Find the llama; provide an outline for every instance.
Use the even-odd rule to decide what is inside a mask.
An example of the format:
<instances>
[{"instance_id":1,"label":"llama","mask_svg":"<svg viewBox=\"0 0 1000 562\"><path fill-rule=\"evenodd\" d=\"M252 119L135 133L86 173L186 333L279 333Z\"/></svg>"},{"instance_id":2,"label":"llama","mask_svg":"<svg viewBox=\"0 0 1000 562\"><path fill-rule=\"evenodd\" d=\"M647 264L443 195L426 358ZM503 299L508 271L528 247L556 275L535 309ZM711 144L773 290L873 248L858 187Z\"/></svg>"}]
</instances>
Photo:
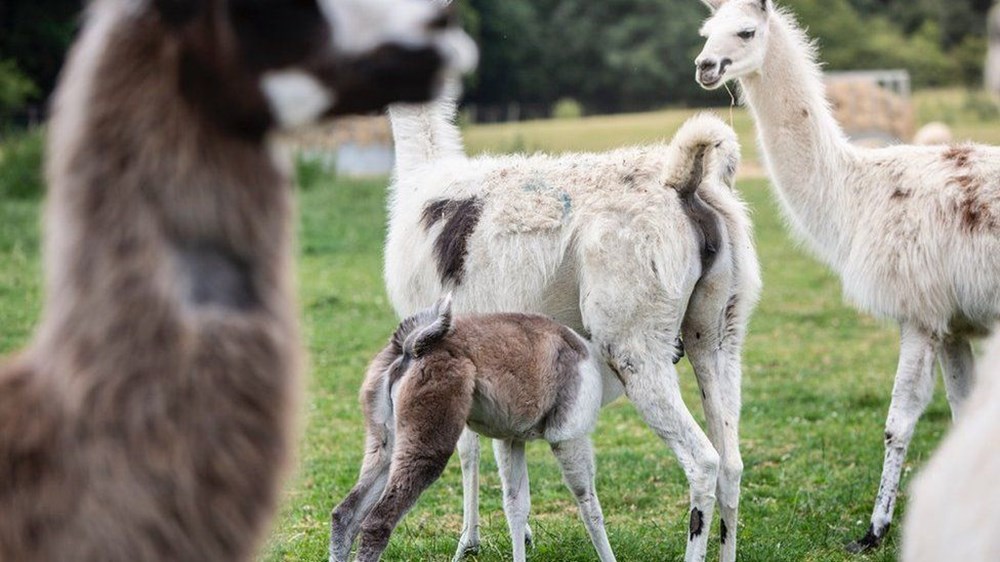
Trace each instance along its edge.
<instances>
[{"instance_id":1,"label":"llama","mask_svg":"<svg viewBox=\"0 0 1000 562\"><path fill-rule=\"evenodd\" d=\"M870 150L850 145L833 118L826 100L815 48L789 12L774 6L770 0L707 0L714 13L700 30L707 43L695 62L698 83L710 90L736 78L757 125L759 139L778 199L792 229L817 256L840 275L847 299L864 311L896 321L901 326L901 351L885 431L885 454L881 481L867 534L848 546L854 552L877 547L889 528L904 460L916 423L932 396L934 360L940 356L952 416L958 419L974 379L970 338L984 335L1000 316L1000 195L1000 149L970 144L947 146L897 146Z\"/></svg>"},{"instance_id":2,"label":"llama","mask_svg":"<svg viewBox=\"0 0 1000 562\"><path fill-rule=\"evenodd\" d=\"M919 475L911 487L911 498L905 518L902 562L928 562L946 560L960 560L964 562L989 562L1000 560L1000 536L996 531L1000 526L1000 490L995 481L1000 471L1000 453L995 446L1000 436L1000 338L994 337L987 354L978 365L979 377L975 394L970 400L964 417L954 428Z\"/></svg>"},{"instance_id":3,"label":"llama","mask_svg":"<svg viewBox=\"0 0 1000 562\"><path fill-rule=\"evenodd\" d=\"M330 561L346 562L356 534L362 533L357 558L359 562L378 560L394 528L424 490L440 477L465 426L499 441L509 463L499 466L509 494L503 500L511 535L514 562L524 562L528 501L525 441L543 439L548 442L561 467L566 483L575 497L592 542L603 562L615 560L607 539L601 508L595 489L595 467L590 434L596 424L599 408L620 396L624 389L615 375L601 372L598 353L576 333L544 316L518 313L452 316L450 295L431 308L402 321L388 344L369 366L361 393L366 425L365 459L357 484L333 512Z\"/></svg>"},{"instance_id":4,"label":"llama","mask_svg":"<svg viewBox=\"0 0 1000 562\"><path fill-rule=\"evenodd\" d=\"M269 131L329 114L376 110L387 101L427 99L463 61L471 61L470 43L438 10L402 1L324 6L312 1L176 0L94 0L61 82L50 127L46 221L46 305L32 345L0 370L0 560L161 561L248 561L272 516L293 447L301 362L292 278L292 188L271 150ZM373 26L357 27L374 13Z\"/></svg>"},{"instance_id":5,"label":"llama","mask_svg":"<svg viewBox=\"0 0 1000 562\"><path fill-rule=\"evenodd\" d=\"M465 312L533 312L547 315L591 338L606 368L620 375L627 395L656 434L674 450L691 486L686 561L704 560L714 503L718 500L722 523L722 560L734 561L741 466L738 438L742 346L749 315L759 295L760 279L747 212L731 186L740 154L734 132L717 118L702 115L686 122L670 144L592 154L465 157L451 102L421 107L395 105L390 110L397 149L397 169L391 197L385 271L389 295L397 313L405 318L444 292L453 291L456 309ZM465 517L456 559L478 548L478 437L467 431L458 443L462 462ZM681 334L701 388L708 426L707 437L682 402L675 367ZM510 465L509 451L502 446L494 448L500 467Z\"/></svg>"}]
</instances>

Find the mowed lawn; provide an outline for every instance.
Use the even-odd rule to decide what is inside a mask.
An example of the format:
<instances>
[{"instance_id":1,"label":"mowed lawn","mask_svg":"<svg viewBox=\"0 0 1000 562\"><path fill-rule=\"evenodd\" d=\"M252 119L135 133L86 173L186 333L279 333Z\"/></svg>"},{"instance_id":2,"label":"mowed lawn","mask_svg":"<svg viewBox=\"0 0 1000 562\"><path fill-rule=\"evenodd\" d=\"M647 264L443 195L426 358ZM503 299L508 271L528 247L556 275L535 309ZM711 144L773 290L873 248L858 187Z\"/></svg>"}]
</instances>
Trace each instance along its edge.
<instances>
[{"instance_id":1,"label":"mowed lawn","mask_svg":"<svg viewBox=\"0 0 1000 562\"><path fill-rule=\"evenodd\" d=\"M857 560L843 551L843 543L863 535L880 475L883 427L897 355L897 329L843 305L838 279L789 240L765 180L743 180L739 187L752 209L765 283L763 298L753 320L745 354L742 442L745 471L738 540L741 561ZM301 195L299 286L310 372L298 471L288 485L285 504L261 559L318 561L326 559L329 512L354 483L362 456L362 421L357 396L365 365L393 330L396 321L385 294L381 273L387 181L328 181ZM670 450L649 430L623 398L603 411L595 436L598 461L598 486L612 546L621 561L682 560L688 524L688 485ZM39 207L36 203L3 201L0 209L0 352L11 352L27 340L40 312ZM467 132L472 151L518 148L593 149L668 137L689 112L675 112L473 129ZM597 559L547 446L537 443L528 445L535 547L528 558L540 562ZM461 529L461 490L457 454L440 480L427 491L394 534L385 560L449 560ZM477 561L509 560L509 541L501 507L499 483L488 442L483 441L481 504L483 548ZM950 418L940 382L936 397L917 429L904 473L903 490L946 431ZM701 420L697 389L686 360L680 366L686 401ZM898 523L882 549L862 560L895 560L899 546ZM735 120L746 149L753 152L752 123L738 110ZM709 559L717 558L718 518L714 518ZM897 522L906 505L905 490L897 509Z\"/></svg>"}]
</instances>

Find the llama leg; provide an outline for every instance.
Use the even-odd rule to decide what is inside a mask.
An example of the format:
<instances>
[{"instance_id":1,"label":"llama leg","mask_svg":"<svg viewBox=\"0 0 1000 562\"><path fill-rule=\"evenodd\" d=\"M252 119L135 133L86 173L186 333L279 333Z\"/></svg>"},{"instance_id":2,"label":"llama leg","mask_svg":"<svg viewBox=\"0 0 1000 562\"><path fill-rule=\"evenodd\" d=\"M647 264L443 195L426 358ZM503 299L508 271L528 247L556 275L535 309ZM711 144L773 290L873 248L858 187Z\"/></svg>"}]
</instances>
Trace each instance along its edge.
<instances>
[{"instance_id":1,"label":"llama leg","mask_svg":"<svg viewBox=\"0 0 1000 562\"><path fill-rule=\"evenodd\" d=\"M720 456L720 468L716 490L720 516L720 537L721 541L720 558L721 562L733 562L736 557L736 533L738 522L738 511L743 464L739 448L739 431L741 388L741 345L730 342L720 350L718 339L711 347L687 344L687 351L699 384L710 439ZM711 338L703 330L701 342Z\"/></svg>"},{"instance_id":2,"label":"llama leg","mask_svg":"<svg viewBox=\"0 0 1000 562\"><path fill-rule=\"evenodd\" d=\"M953 421L958 421L962 413L962 408L970 394L975 381L974 360L971 345L967 339L961 338L949 338L942 343L941 358L942 371Z\"/></svg>"},{"instance_id":3,"label":"llama leg","mask_svg":"<svg viewBox=\"0 0 1000 562\"><path fill-rule=\"evenodd\" d=\"M422 492L441 476L454 449L454 442L451 450L425 451L414 438L414 443L394 455L393 464L385 490L368 517L362 524L361 535L357 556L357 562L370 562L378 560L387 545L392 532L400 520L416 502ZM456 444L461 430L455 430L453 436Z\"/></svg>"},{"instance_id":4,"label":"llama leg","mask_svg":"<svg viewBox=\"0 0 1000 562\"><path fill-rule=\"evenodd\" d=\"M720 468L716 490L720 516L720 561L734 562L736 558L736 538L741 481L743 465L739 447L739 428L741 401L741 373L742 347L749 310L739 295L730 295L729 273L724 271L706 276L692 297L683 328L685 336L687 352L699 385L710 439L720 457Z\"/></svg>"},{"instance_id":5,"label":"llama leg","mask_svg":"<svg viewBox=\"0 0 1000 562\"><path fill-rule=\"evenodd\" d=\"M384 391L384 381L379 380L368 383L373 392L367 393L365 454L357 483L341 503L336 506L331 515L331 528L329 554L331 562L347 562L351 547L364 521L383 492L389 473L394 446L395 436L392 428L395 424L389 400Z\"/></svg>"},{"instance_id":6,"label":"llama leg","mask_svg":"<svg viewBox=\"0 0 1000 562\"><path fill-rule=\"evenodd\" d=\"M704 561L707 548L707 536L714 508L720 457L708 438L696 422L682 400L676 371L670 356L668 343L677 340L673 334L665 339L637 348L616 347L612 344L603 344L602 349L609 350L608 360L622 376L626 393L650 428L672 449L684 471L690 486L690 521L688 533L689 539L685 555L685 562Z\"/></svg>"},{"instance_id":7,"label":"llama leg","mask_svg":"<svg viewBox=\"0 0 1000 562\"><path fill-rule=\"evenodd\" d=\"M467 419L472 402L474 365L457 361L447 368L436 369L431 373L412 374L399 382L395 405L395 442L388 481L380 498L362 524L357 556L359 562L377 561L388 543L392 531L426 488L440 477L455 449Z\"/></svg>"},{"instance_id":8,"label":"llama leg","mask_svg":"<svg viewBox=\"0 0 1000 562\"><path fill-rule=\"evenodd\" d=\"M458 443L458 451L461 463L463 490L463 528L457 548L452 562L457 562L466 556L477 554L480 547L478 502L480 445L478 434L466 428L463 432Z\"/></svg>"},{"instance_id":9,"label":"llama leg","mask_svg":"<svg viewBox=\"0 0 1000 562\"><path fill-rule=\"evenodd\" d=\"M565 481L572 492L578 504L582 518L592 542L602 562L614 562L615 558L607 537L603 515L595 487L595 463L592 445L588 436L573 440L551 444L552 450L560 464Z\"/></svg>"},{"instance_id":10,"label":"llama leg","mask_svg":"<svg viewBox=\"0 0 1000 562\"><path fill-rule=\"evenodd\" d=\"M891 521L901 473L907 451L916 423L930 401L933 393L934 382L933 378L936 341L932 335L913 326L903 325L901 331L901 351L885 431L885 455L880 485L871 518L871 524L865 536L846 547L851 552L863 552L877 547L885 536Z\"/></svg>"},{"instance_id":11,"label":"llama leg","mask_svg":"<svg viewBox=\"0 0 1000 562\"><path fill-rule=\"evenodd\" d=\"M505 514L508 522L512 544L513 558L514 562L524 562L526 557L525 548L525 537L528 514L530 510L530 495L525 454L525 445L523 441L501 440L494 440L494 450L502 482Z\"/></svg>"},{"instance_id":12,"label":"llama leg","mask_svg":"<svg viewBox=\"0 0 1000 562\"><path fill-rule=\"evenodd\" d=\"M331 518L331 532L329 550L330 562L347 562L351 547L361 527L362 522L366 519L385 488L388 477L392 452L391 436L383 427L383 431L370 432L366 440L366 453L359 478L356 484L344 500L333 510Z\"/></svg>"},{"instance_id":13,"label":"llama leg","mask_svg":"<svg viewBox=\"0 0 1000 562\"><path fill-rule=\"evenodd\" d=\"M736 533L742 462L740 454L738 432L741 398L741 353L745 319L748 314L735 291L732 268L725 265L732 263L729 244L723 244L714 266L703 274L691 296L682 326L686 351L695 373L700 390L709 438L721 458L716 490L720 512L720 561L734 562L736 554Z\"/></svg>"}]
</instances>

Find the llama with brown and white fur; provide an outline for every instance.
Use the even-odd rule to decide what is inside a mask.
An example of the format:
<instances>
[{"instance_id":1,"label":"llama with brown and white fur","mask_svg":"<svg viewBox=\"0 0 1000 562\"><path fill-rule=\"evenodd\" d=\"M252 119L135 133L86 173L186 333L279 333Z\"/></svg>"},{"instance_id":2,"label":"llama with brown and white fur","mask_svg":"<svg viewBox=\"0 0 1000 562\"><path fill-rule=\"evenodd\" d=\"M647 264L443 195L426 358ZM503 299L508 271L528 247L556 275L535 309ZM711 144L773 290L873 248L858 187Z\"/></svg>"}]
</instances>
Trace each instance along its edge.
<instances>
[{"instance_id":1,"label":"llama with brown and white fur","mask_svg":"<svg viewBox=\"0 0 1000 562\"><path fill-rule=\"evenodd\" d=\"M973 383L973 357L969 339L986 334L1000 317L1000 205L1000 149L972 144L945 146L897 146L870 150L850 145L834 119L826 100L815 48L789 12L775 7L770 0L705 0L715 12L700 31L708 39L696 62L698 82L709 89L737 79L755 122L771 180L791 228L817 256L840 275L847 299L863 310L898 322L901 328L901 351L885 431L885 455L881 481L867 534L848 548L857 552L878 546L891 522L901 471L916 423L932 396L935 359L940 358L953 417L959 418Z\"/></svg>"},{"instance_id":2,"label":"llama with brown and white fur","mask_svg":"<svg viewBox=\"0 0 1000 562\"><path fill-rule=\"evenodd\" d=\"M686 122L669 145L630 148L596 154L465 157L452 103L418 107L393 106L390 111L397 150L397 171L391 194L389 231L386 249L386 279L392 303L400 316L410 315L445 291L453 291L456 309L462 312L540 312L590 337L601 356L603 367L619 374L629 398L655 433L673 449L690 482L690 523L686 560L704 560L713 507L718 500L722 522L723 560L735 560L735 535L742 463L738 439L742 346L749 315L758 298L760 279L747 212L731 185L740 154L734 132L717 118L702 115ZM466 516L456 558L478 548L478 438L469 432L460 441ZM682 401L675 366L681 333L701 389L708 425L707 437ZM494 448L501 467L511 463L508 450L502 446Z\"/></svg>"},{"instance_id":3,"label":"llama with brown and white fur","mask_svg":"<svg viewBox=\"0 0 1000 562\"><path fill-rule=\"evenodd\" d=\"M248 561L272 516L293 444L301 360L291 271L294 191L270 147L269 132L280 125L298 124L326 114L374 110L393 100L427 100L470 45L436 8L406 1L317 3L309 0L94 0L60 83L49 133L46 221L46 300L42 322L31 345L0 370L0 561Z\"/></svg>"},{"instance_id":4,"label":"llama with brown and white fur","mask_svg":"<svg viewBox=\"0 0 1000 562\"><path fill-rule=\"evenodd\" d=\"M963 419L958 422L913 483L903 531L902 562L937 562L951 560L967 562L992 562L1000 559L1000 489L996 481L1000 468L1000 450L995 446L1000 440L1000 337L994 336L986 354L978 363L978 380L974 393L966 407Z\"/></svg>"},{"instance_id":5,"label":"llama with brown and white fur","mask_svg":"<svg viewBox=\"0 0 1000 562\"><path fill-rule=\"evenodd\" d=\"M615 560L607 538L600 504L595 489L595 463L590 438L601 406L620 396L624 388L614 375L600 372L599 354L577 333L541 315L517 313L452 316L450 295L431 308L403 321L389 342L369 366L361 392L366 428L365 460L357 484L333 512L330 560L346 562L356 534L361 534L357 557L358 562L378 561L394 528L426 488L439 478L455 449L464 426L498 441L510 461L500 466L502 480L511 493L504 496L504 509L510 529L514 562L524 562L529 498L524 460L526 440L547 440L576 499L583 520L601 561Z\"/></svg>"}]
</instances>

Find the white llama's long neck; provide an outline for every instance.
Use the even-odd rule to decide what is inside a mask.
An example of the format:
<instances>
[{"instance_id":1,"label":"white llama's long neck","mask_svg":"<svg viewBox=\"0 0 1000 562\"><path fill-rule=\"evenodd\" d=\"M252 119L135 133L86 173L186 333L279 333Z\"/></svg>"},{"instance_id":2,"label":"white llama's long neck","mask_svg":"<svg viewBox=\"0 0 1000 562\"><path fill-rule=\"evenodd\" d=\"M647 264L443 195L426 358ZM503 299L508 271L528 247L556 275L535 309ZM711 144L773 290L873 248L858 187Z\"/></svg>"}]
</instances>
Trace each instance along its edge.
<instances>
[{"instance_id":1,"label":"white llama's long neck","mask_svg":"<svg viewBox=\"0 0 1000 562\"><path fill-rule=\"evenodd\" d=\"M442 158L460 156L465 153L460 132L454 121L456 114L456 103L451 96L446 96L441 99L422 105L393 105L389 109L395 147L397 173L405 173L417 167Z\"/></svg>"},{"instance_id":2,"label":"white llama's long neck","mask_svg":"<svg viewBox=\"0 0 1000 562\"><path fill-rule=\"evenodd\" d=\"M849 243L849 230L843 223L851 214L849 195L843 180L851 159L852 149L834 118L826 100L820 67L815 61L812 47L791 16L776 9L771 15L768 50L761 72L740 79L746 100L755 119L760 142L771 178L791 223L820 257L832 265L836 264Z\"/></svg>"}]
</instances>

